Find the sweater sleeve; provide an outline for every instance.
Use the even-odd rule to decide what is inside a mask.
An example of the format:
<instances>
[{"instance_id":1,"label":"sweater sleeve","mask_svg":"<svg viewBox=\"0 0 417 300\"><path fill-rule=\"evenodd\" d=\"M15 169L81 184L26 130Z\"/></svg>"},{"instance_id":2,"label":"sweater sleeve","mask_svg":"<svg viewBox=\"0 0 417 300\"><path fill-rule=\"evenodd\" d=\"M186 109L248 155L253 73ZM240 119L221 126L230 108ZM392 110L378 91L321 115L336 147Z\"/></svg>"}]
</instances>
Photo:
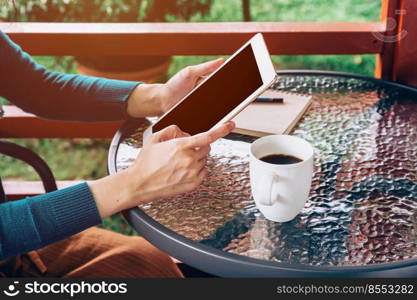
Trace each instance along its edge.
<instances>
[{"instance_id":1,"label":"sweater sleeve","mask_svg":"<svg viewBox=\"0 0 417 300\"><path fill-rule=\"evenodd\" d=\"M100 218L98 210L92 194L87 184L83 183L71 187L42 195L0 204L0 260L40 248L68 237L100 223Z\"/></svg>"},{"instance_id":2,"label":"sweater sleeve","mask_svg":"<svg viewBox=\"0 0 417 300\"><path fill-rule=\"evenodd\" d=\"M34 62L28 54L22 51L20 47L10 40L8 36L0 31L0 95L24 110L42 117L50 119L80 121L110 121L123 120L128 118L126 110L127 99L139 82L112 80L87 76L63 74L49 71Z\"/></svg>"}]
</instances>

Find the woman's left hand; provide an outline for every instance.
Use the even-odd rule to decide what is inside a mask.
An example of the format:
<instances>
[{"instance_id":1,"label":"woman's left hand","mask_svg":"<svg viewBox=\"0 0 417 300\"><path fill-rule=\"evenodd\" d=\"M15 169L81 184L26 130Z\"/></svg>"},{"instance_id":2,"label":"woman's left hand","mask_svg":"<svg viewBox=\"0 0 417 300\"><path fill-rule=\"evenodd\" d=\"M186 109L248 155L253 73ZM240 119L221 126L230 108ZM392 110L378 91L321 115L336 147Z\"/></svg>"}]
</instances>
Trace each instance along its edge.
<instances>
[{"instance_id":1,"label":"woman's left hand","mask_svg":"<svg viewBox=\"0 0 417 300\"><path fill-rule=\"evenodd\" d=\"M186 95L201 81L203 77L211 73L221 66L224 61L223 57L215 60L192 66L188 66L180 71L164 84L141 84L137 86L129 98L127 110L128 114L133 117L160 116L173 106Z\"/></svg>"}]
</instances>

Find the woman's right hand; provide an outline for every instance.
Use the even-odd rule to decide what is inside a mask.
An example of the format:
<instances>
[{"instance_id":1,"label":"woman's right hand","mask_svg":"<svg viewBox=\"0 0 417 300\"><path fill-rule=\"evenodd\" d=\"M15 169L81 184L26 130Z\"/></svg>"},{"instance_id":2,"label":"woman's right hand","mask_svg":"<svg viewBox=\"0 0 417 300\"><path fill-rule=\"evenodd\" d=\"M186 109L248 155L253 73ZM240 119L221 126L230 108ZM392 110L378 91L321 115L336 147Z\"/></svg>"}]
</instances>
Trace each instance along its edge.
<instances>
[{"instance_id":1,"label":"woman's right hand","mask_svg":"<svg viewBox=\"0 0 417 300\"><path fill-rule=\"evenodd\" d=\"M200 185L207 172L205 165L210 149L210 144L231 132L235 126L233 122L228 122L218 127L203 133L191 136L181 130L176 126L170 126L152 135L142 148L134 164L126 170L99 180L90 185L101 216L105 217L134 206L161 198L168 197L191 191Z\"/></svg>"},{"instance_id":2,"label":"woman's right hand","mask_svg":"<svg viewBox=\"0 0 417 300\"><path fill-rule=\"evenodd\" d=\"M234 124L230 122L215 129L194 136L190 136L175 125L170 126L152 135L142 149L133 166L128 170L132 183L135 204L149 202L159 198L169 197L175 195L191 191L198 187L204 178L207 172L205 165L210 149L210 144L220 138L230 133L234 128Z\"/></svg>"}]
</instances>

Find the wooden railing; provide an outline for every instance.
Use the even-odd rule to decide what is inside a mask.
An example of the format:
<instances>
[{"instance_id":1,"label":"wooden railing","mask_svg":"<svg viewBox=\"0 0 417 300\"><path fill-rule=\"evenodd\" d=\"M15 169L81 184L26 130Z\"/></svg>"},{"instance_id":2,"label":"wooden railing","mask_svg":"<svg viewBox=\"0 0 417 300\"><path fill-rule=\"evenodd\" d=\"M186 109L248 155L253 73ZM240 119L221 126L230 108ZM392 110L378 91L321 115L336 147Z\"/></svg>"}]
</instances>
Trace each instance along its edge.
<instances>
[{"instance_id":1,"label":"wooden railing","mask_svg":"<svg viewBox=\"0 0 417 300\"><path fill-rule=\"evenodd\" d=\"M262 32L266 40L271 54L346 54L381 53L383 49L383 42L375 38L376 34L384 34L386 26L384 21L378 22L354 23L282 23L266 22L200 23L4 23L0 23L0 28L10 35L10 37L32 55L183 55L224 55L231 54L257 32Z\"/></svg>"},{"instance_id":2,"label":"wooden railing","mask_svg":"<svg viewBox=\"0 0 417 300\"><path fill-rule=\"evenodd\" d=\"M347 22L315 23L284 23L274 22L260 23L256 22L236 23L136 23L132 24L100 23L0 23L0 29L4 31L27 52L33 55L150 55L230 55L255 33L263 32L271 54L377 54L377 64L375 76L417 86L417 0L383 0L381 18L380 22L352 23ZM120 125L120 122L106 123L96 123L62 122L40 119L12 107L6 107L6 116L0 120L0 137L37 138L64 138L87 137L96 138L111 137Z\"/></svg>"}]
</instances>

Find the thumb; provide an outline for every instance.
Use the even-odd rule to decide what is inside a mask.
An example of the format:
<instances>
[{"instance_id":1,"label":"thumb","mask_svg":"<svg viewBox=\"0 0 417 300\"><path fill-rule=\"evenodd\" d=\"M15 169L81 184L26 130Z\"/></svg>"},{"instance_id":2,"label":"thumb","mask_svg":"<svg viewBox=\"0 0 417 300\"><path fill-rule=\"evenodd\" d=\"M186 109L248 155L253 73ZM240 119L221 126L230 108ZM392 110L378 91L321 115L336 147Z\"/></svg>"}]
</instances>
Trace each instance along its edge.
<instances>
[{"instance_id":1,"label":"thumb","mask_svg":"<svg viewBox=\"0 0 417 300\"><path fill-rule=\"evenodd\" d=\"M151 136L150 141L152 143L158 143L166 141L177 138L186 137L190 136L189 134L184 132L176 125L171 125L155 133Z\"/></svg>"},{"instance_id":2,"label":"thumb","mask_svg":"<svg viewBox=\"0 0 417 300\"><path fill-rule=\"evenodd\" d=\"M224 63L224 58L220 58L215 60L210 61L197 65L194 66L194 75L197 77L203 76L209 74L213 72L218 68Z\"/></svg>"}]
</instances>

